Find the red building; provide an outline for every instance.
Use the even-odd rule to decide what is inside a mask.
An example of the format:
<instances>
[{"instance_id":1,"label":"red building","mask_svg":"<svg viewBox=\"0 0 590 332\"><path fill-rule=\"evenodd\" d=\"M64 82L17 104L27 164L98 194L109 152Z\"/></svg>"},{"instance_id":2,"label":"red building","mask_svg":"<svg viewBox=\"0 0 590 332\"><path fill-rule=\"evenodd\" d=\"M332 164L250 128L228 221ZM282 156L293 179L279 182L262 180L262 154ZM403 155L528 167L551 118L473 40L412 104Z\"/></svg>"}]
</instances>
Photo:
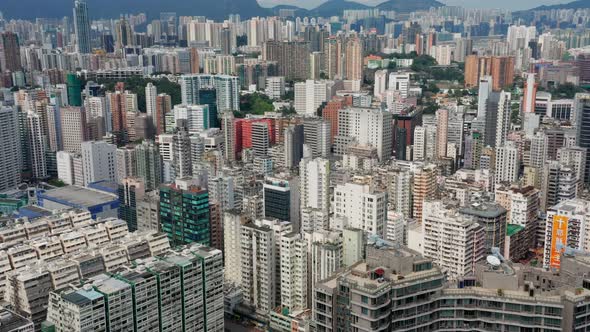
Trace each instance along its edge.
<instances>
[{"instance_id":1,"label":"red building","mask_svg":"<svg viewBox=\"0 0 590 332\"><path fill-rule=\"evenodd\" d=\"M352 96L345 96L343 97L339 96L335 96L332 100L328 102L322 111L322 117L330 123L331 127L331 140L333 144L334 137L338 134L338 111L352 105Z\"/></svg>"},{"instance_id":2,"label":"red building","mask_svg":"<svg viewBox=\"0 0 590 332\"><path fill-rule=\"evenodd\" d=\"M235 136L235 151L237 155L244 149L252 147L252 124L256 122L265 122L268 124L269 132L269 137L271 145L274 145L276 141L274 122L273 119L264 118L262 119L237 119L234 124Z\"/></svg>"}]
</instances>

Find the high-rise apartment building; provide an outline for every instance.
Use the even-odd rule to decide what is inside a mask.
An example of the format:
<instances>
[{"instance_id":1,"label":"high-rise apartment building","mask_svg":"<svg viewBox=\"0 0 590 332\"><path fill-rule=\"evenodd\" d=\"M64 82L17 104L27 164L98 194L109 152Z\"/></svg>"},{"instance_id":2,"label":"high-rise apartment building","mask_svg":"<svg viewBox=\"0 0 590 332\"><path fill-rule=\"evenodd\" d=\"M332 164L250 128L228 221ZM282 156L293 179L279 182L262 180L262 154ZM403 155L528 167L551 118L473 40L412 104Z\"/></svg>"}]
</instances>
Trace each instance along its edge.
<instances>
[{"instance_id":1,"label":"high-rise apartment building","mask_svg":"<svg viewBox=\"0 0 590 332\"><path fill-rule=\"evenodd\" d=\"M81 153L81 144L88 139L88 131L87 114L84 108L80 107L64 107L60 108L62 141L63 143L63 150L68 152Z\"/></svg>"},{"instance_id":2,"label":"high-rise apartment building","mask_svg":"<svg viewBox=\"0 0 590 332\"><path fill-rule=\"evenodd\" d=\"M478 86L480 79L485 76L492 76L492 87L494 91L500 91L505 87L512 84L514 80L514 76L515 58L511 56L488 56L468 55L465 59L465 86L469 88Z\"/></svg>"},{"instance_id":3,"label":"high-rise apartment building","mask_svg":"<svg viewBox=\"0 0 590 332\"><path fill-rule=\"evenodd\" d=\"M47 166L45 154L46 143L42 128L43 124L40 114L30 111L26 115L27 126L26 128L27 142L26 147L27 145L26 153L28 153L28 159L30 162L29 167L31 171L31 176L36 179L43 179L47 177Z\"/></svg>"},{"instance_id":4,"label":"high-rise apartment building","mask_svg":"<svg viewBox=\"0 0 590 332\"><path fill-rule=\"evenodd\" d=\"M319 157L328 158L331 153L331 142L330 138L331 128L331 124L327 121L321 119L309 118L304 119L304 145L310 150L312 157Z\"/></svg>"},{"instance_id":5,"label":"high-rise apartment building","mask_svg":"<svg viewBox=\"0 0 590 332\"><path fill-rule=\"evenodd\" d=\"M447 155L448 133L449 119L449 110L445 109L441 109L436 112L436 119L437 123L436 130L436 144L435 149L437 158L445 158Z\"/></svg>"},{"instance_id":6,"label":"high-rise apartment building","mask_svg":"<svg viewBox=\"0 0 590 332\"><path fill-rule=\"evenodd\" d=\"M353 37L348 39L346 43L345 60L346 65L345 68L345 78L348 80L362 80L363 56L362 43L360 38Z\"/></svg>"},{"instance_id":7,"label":"high-rise apartment building","mask_svg":"<svg viewBox=\"0 0 590 332\"><path fill-rule=\"evenodd\" d=\"M590 237L585 231L588 227L589 219L588 221L589 206L587 201L578 199L562 201L555 205L548 208L545 222L543 268L551 268L553 269L561 267L561 261L566 251L570 250L574 250L586 252L590 250Z\"/></svg>"},{"instance_id":8,"label":"high-rise apartment building","mask_svg":"<svg viewBox=\"0 0 590 332\"><path fill-rule=\"evenodd\" d=\"M118 191L119 202L118 217L123 220L126 221L129 231L134 231L138 230L138 223L137 208L138 202L144 198L145 194L145 187L143 181L137 178L129 177L120 180Z\"/></svg>"},{"instance_id":9,"label":"high-rise apartment building","mask_svg":"<svg viewBox=\"0 0 590 332\"><path fill-rule=\"evenodd\" d=\"M332 83L328 81L321 81L307 80L304 82L299 82L294 84L294 97L295 95L294 107L298 114L308 116L312 116L316 115L319 107L331 98L331 94L329 90L331 87Z\"/></svg>"},{"instance_id":10,"label":"high-rise apartment building","mask_svg":"<svg viewBox=\"0 0 590 332\"><path fill-rule=\"evenodd\" d=\"M136 168L136 160L135 147L127 145L129 146L117 148L116 154L117 174L117 179L120 181L128 177L134 177L137 175Z\"/></svg>"},{"instance_id":11,"label":"high-rise apartment building","mask_svg":"<svg viewBox=\"0 0 590 332\"><path fill-rule=\"evenodd\" d=\"M16 72L22 70L22 69L19 40L18 35L15 33L10 31L6 31L0 34L0 71L7 72Z\"/></svg>"},{"instance_id":12,"label":"high-rise apartment building","mask_svg":"<svg viewBox=\"0 0 590 332\"><path fill-rule=\"evenodd\" d=\"M22 152L19 140L19 129L17 109L12 107L0 106L0 166L0 190L10 189L15 188L20 183L21 175Z\"/></svg>"},{"instance_id":13,"label":"high-rise apartment building","mask_svg":"<svg viewBox=\"0 0 590 332\"><path fill-rule=\"evenodd\" d=\"M155 85L151 82L146 85L145 89L146 107L146 113L151 119L156 129L157 125L157 89Z\"/></svg>"},{"instance_id":14,"label":"high-rise apartment building","mask_svg":"<svg viewBox=\"0 0 590 332\"><path fill-rule=\"evenodd\" d=\"M495 182L498 183L506 182L510 184L510 183L514 183L518 180L520 169L520 158L519 151L517 147L514 142L508 141L505 145L496 148L496 164L495 168L496 174L496 178Z\"/></svg>"},{"instance_id":15,"label":"high-rise apartment building","mask_svg":"<svg viewBox=\"0 0 590 332\"><path fill-rule=\"evenodd\" d=\"M271 140L269 136L269 124L265 122L256 122L252 124L252 133L251 137L252 143L252 148L253 152L256 157L267 157L269 149Z\"/></svg>"},{"instance_id":16,"label":"high-rise apartment building","mask_svg":"<svg viewBox=\"0 0 590 332\"><path fill-rule=\"evenodd\" d=\"M300 200L299 180L295 178L291 179L271 178L269 177L264 180L263 187L264 214L265 218L274 218L283 221L289 221L293 224L293 228L297 231L299 226Z\"/></svg>"},{"instance_id":17,"label":"high-rise apartment building","mask_svg":"<svg viewBox=\"0 0 590 332\"><path fill-rule=\"evenodd\" d=\"M310 299L308 293L308 278L309 274L308 267L308 242L300 233L294 232L286 234L282 234L278 240L280 243L280 277L281 281L280 286L281 294L280 292L281 306L292 310L309 308Z\"/></svg>"},{"instance_id":18,"label":"high-rise apartment building","mask_svg":"<svg viewBox=\"0 0 590 332\"><path fill-rule=\"evenodd\" d=\"M334 191L334 218L345 218L349 227L360 229L366 232L384 238L386 233L387 215L387 193L378 191L367 184L353 183L345 183L347 184L337 186Z\"/></svg>"},{"instance_id":19,"label":"high-rise apartment building","mask_svg":"<svg viewBox=\"0 0 590 332\"><path fill-rule=\"evenodd\" d=\"M241 285L244 301L254 307L259 314L266 315L277 306L280 305L281 297L281 236L294 232L291 225L288 221L281 221L274 219L263 219L251 222L242 226L241 241L242 258L241 265L241 272L242 278Z\"/></svg>"},{"instance_id":20,"label":"high-rise apartment building","mask_svg":"<svg viewBox=\"0 0 590 332\"><path fill-rule=\"evenodd\" d=\"M511 105L511 93L502 91L500 94L499 99L496 115L495 138L495 147L498 148L503 146L506 142L511 123L511 116L512 112ZM488 128L486 128L486 135L488 135Z\"/></svg>"},{"instance_id":21,"label":"high-rise apartment building","mask_svg":"<svg viewBox=\"0 0 590 332\"><path fill-rule=\"evenodd\" d=\"M339 110L338 127L338 135L335 139L334 150L334 154L344 154L345 150L353 141L359 145L370 146L376 148L379 160L384 161L388 160L392 155L393 145L393 114L379 109L353 108Z\"/></svg>"},{"instance_id":22,"label":"high-rise apartment building","mask_svg":"<svg viewBox=\"0 0 590 332\"><path fill-rule=\"evenodd\" d=\"M422 222L422 233L424 237L423 250L425 257L433 260L442 270L446 272L450 279L455 279L475 272L475 263L482 259L485 253L485 232L483 226L479 224L472 216L461 215L457 210L451 207L447 207L442 201L425 201Z\"/></svg>"},{"instance_id":23,"label":"high-rise apartment building","mask_svg":"<svg viewBox=\"0 0 590 332\"><path fill-rule=\"evenodd\" d=\"M278 76L284 76L286 80L303 80L308 78L310 72L309 67L310 69L310 44L307 42L287 41L283 42L283 41L274 40L265 42L263 46L263 60L270 61L276 61L278 66Z\"/></svg>"},{"instance_id":24,"label":"high-rise apartment building","mask_svg":"<svg viewBox=\"0 0 590 332\"><path fill-rule=\"evenodd\" d=\"M413 177L412 198L413 210L412 214L414 219L421 221L423 216L423 207L424 201L434 195L436 188L436 170L434 165L428 165L418 169L414 172Z\"/></svg>"},{"instance_id":25,"label":"high-rise apartment building","mask_svg":"<svg viewBox=\"0 0 590 332\"><path fill-rule=\"evenodd\" d=\"M115 182L117 181L116 162L116 146L102 141L90 141L82 143L82 157L83 169L84 185L88 185L90 183L105 180Z\"/></svg>"},{"instance_id":26,"label":"high-rise apartment building","mask_svg":"<svg viewBox=\"0 0 590 332\"><path fill-rule=\"evenodd\" d=\"M196 243L207 245L210 243L210 223L209 196L207 190L195 186L178 179L175 184L160 186L160 219L162 230L168 237L173 245L178 245Z\"/></svg>"},{"instance_id":27,"label":"high-rise apartment building","mask_svg":"<svg viewBox=\"0 0 590 332\"><path fill-rule=\"evenodd\" d=\"M284 134L284 152L285 156L284 159L285 167L292 169L298 167L301 160L302 160L304 152L304 125L296 124L292 125L285 129Z\"/></svg>"},{"instance_id":28,"label":"high-rise apartment building","mask_svg":"<svg viewBox=\"0 0 590 332\"><path fill-rule=\"evenodd\" d=\"M146 191L156 190L162 182L162 159L157 146L153 141L143 141L142 144L136 146L134 150L135 151L136 171L136 176L142 179L145 185Z\"/></svg>"}]
</instances>

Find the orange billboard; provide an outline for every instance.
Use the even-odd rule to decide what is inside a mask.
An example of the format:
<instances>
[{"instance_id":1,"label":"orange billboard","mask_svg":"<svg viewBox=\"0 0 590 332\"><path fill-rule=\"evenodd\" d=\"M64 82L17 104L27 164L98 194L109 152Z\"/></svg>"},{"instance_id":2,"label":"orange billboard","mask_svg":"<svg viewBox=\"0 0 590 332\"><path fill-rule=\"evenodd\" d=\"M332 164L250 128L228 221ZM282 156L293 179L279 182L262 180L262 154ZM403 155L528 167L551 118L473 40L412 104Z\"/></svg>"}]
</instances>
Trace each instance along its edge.
<instances>
[{"instance_id":1,"label":"orange billboard","mask_svg":"<svg viewBox=\"0 0 590 332\"><path fill-rule=\"evenodd\" d=\"M555 215L553 219L552 229L551 246L550 267L555 268L560 268L560 255L564 252L567 245L567 238L568 222L569 218L565 216Z\"/></svg>"}]
</instances>

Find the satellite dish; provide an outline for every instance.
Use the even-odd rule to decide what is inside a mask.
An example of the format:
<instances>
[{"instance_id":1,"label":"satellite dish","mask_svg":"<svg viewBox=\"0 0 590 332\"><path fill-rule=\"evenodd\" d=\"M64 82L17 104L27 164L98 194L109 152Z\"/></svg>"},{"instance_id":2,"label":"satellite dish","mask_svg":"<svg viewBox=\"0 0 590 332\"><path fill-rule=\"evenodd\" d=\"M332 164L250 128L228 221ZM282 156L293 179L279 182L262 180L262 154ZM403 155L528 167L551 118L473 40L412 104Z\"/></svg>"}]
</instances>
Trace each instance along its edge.
<instances>
[{"instance_id":1,"label":"satellite dish","mask_svg":"<svg viewBox=\"0 0 590 332\"><path fill-rule=\"evenodd\" d=\"M488 257L487 255L487 262L491 265L495 267L501 265L501 262L499 258L493 255L489 255Z\"/></svg>"}]
</instances>

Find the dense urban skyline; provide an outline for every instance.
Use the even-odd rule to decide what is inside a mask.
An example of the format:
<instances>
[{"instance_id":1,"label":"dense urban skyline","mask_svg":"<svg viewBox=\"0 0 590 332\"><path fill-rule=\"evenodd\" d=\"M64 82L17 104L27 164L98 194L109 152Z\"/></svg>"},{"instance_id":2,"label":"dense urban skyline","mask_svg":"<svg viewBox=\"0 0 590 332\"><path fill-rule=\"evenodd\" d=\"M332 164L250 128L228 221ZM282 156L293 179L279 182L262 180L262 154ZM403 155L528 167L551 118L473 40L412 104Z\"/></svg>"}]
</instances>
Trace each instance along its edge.
<instances>
[{"instance_id":1,"label":"dense urban skyline","mask_svg":"<svg viewBox=\"0 0 590 332\"><path fill-rule=\"evenodd\" d=\"M563 1L391 0L374 7L337 0L310 10L287 6L264 8L255 0L226 0L213 4L205 0L51 0L13 0L0 4L0 316L0 332L246 332L590 331L590 3L585 0L564 6L514 10ZM315 7L323 1L266 1L264 5L293 3ZM376 5L378 0L359 0Z\"/></svg>"}]
</instances>

